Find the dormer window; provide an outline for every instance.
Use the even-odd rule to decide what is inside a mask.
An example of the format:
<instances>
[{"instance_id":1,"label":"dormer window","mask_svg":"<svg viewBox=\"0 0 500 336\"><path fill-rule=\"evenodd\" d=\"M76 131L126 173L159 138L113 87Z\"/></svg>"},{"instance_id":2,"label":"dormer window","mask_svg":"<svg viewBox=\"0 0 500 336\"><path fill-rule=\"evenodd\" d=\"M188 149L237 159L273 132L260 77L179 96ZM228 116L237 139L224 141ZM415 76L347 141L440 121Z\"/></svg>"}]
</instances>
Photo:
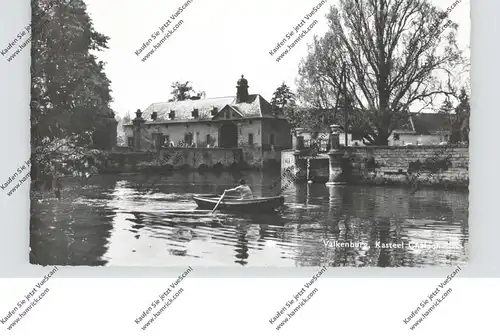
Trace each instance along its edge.
<instances>
[{"instance_id":1,"label":"dormer window","mask_svg":"<svg viewBox=\"0 0 500 336\"><path fill-rule=\"evenodd\" d=\"M218 111L218 108L217 107L213 107L211 113L212 117L213 116L217 115Z\"/></svg>"},{"instance_id":2,"label":"dormer window","mask_svg":"<svg viewBox=\"0 0 500 336\"><path fill-rule=\"evenodd\" d=\"M153 112L152 111L151 118L153 121L157 119L157 112Z\"/></svg>"},{"instance_id":3,"label":"dormer window","mask_svg":"<svg viewBox=\"0 0 500 336\"><path fill-rule=\"evenodd\" d=\"M171 110L169 114L169 119L171 120L175 119L175 111L173 110Z\"/></svg>"},{"instance_id":4,"label":"dormer window","mask_svg":"<svg viewBox=\"0 0 500 336\"><path fill-rule=\"evenodd\" d=\"M198 109L194 109L192 112L192 117L194 118L198 118L199 116L199 111Z\"/></svg>"}]
</instances>

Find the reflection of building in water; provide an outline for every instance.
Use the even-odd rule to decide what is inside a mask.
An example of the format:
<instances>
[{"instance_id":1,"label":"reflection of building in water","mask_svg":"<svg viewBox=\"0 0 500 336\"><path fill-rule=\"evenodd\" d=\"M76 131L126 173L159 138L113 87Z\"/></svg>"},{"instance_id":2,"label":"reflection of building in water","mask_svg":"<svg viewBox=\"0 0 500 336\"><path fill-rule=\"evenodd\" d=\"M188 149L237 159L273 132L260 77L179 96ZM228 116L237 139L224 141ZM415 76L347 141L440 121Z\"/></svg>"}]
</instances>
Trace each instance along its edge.
<instances>
[{"instance_id":1,"label":"reflection of building in water","mask_svg":"<svg viewBox=\"0 0 500 336\"><path fill-rule=\"evenodd\" d=\"M346 265L354 259L356 252L353 252L353 248L348 248L344 250L327 249L325 246L325 241L338 241L351 238L352 231L349 226L349 219L346 215L346 208L351 201L349 192L344 186L334 186L328 187L328 210L325 209L324 194L325 185L304 184L304 187L307 191L306 195L309 201L305 202L307 206L303 208L296 209L297 214L296 216L298 223L296 230L288 232L286 239L296 242L296 257L298 266L315 266L320 265L339 266Z\"/></svg>"},{"instance_id":2,"label":"reflection of building in water","mask_svg":"<svg viewBox=\"0 0 500 336\"><path fill-rule=\"evenodd\" d=\"M373 230L372 222L369 218L372 216L374 205L374 200L357 197L359 191L351 187L338 185L333 185L329 187L329 203L330 205L328 217L332 224L332 230L329 239L332 241L347 243L349 246L338 248L331 248L329 253L331 266L347 266L351 265L362 266L374 265L374 260L373 251L369 248L370 244L370 230Z\"/></svg>"},{"instance_id":3,"label":"reflection of building in water","mask_svg":"<svg viewBox=\"0 0 500 336\"><path fill-rule=\"evenodd\" d=\"M432 213L436 211L436 205L439 205L439 212L440 216L439 220L453 220L462 223L466 228L468 225L468 194L464 193L449 191L445 193L436 193L432 190L427 190L423 189L416 192L413 196L409 198L409 218L419 218L428 213Z\"/></svg>"},{"instance_id":4,"label":"reflection of building in water","mask_svg":"<svg viewBox=\"0 0 500 336\"><path fill-rule=\"evenodd\" d=\"M373 219L399 218L401 219L408 218L409 214L409 194L407 190L403 188L396 188L377 187L373 188L367 188L362 191L364 192L368 192L370 198L374 199Z\"/></svg>"}]
</instances>

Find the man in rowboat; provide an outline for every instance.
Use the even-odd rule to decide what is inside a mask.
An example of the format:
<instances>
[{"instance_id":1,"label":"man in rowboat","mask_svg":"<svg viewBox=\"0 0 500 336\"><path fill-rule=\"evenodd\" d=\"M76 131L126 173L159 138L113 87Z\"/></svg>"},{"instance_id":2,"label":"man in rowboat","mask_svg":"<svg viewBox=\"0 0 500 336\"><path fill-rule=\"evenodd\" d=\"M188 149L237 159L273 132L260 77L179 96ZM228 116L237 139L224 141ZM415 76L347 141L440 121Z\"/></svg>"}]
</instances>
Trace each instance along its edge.
<instances>
[{"instance_id":1,"label":"man in rowboat","mask_svg":"<svg viewBox=\"0 0 500 336\"><path fill-rule=\"evenodd\" d=\"M242 199L253 199L253 194L250 187L247 185L245 180L244 179L240 179L239 184L240 182L240 185L234 188L225 190L224 192L231 192L235 191L240 193L241 200Z\"/></svg>"}]
</instances>

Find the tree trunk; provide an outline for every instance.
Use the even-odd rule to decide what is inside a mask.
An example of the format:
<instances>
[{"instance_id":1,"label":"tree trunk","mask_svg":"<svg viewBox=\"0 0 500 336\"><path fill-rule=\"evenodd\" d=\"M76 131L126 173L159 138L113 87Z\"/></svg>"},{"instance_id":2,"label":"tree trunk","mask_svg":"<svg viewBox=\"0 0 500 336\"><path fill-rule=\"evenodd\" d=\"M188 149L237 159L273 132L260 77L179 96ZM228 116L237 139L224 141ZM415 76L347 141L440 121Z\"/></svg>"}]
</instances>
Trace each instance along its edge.
<instances>
[{"instance_id":1,"label":"tree trunk","mask_svg":"<svg viewBox=\"0 0 500 336\"><path fill-rule=\"evenodd\" d=\"M379 132L375 140L375 145L380 146L388 146L388 138L389 136L387 132L385 131L379 131Z\"/></svg>"}]
</instances>

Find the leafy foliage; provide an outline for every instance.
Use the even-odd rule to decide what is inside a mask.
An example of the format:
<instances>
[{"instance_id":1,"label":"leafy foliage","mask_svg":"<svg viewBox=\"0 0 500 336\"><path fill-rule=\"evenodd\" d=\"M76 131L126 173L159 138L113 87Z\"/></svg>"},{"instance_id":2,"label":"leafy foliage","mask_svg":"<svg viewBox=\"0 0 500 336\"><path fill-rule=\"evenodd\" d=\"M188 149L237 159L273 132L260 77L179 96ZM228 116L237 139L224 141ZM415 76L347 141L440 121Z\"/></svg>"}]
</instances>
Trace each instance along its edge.
<instances>
[{"instance_id":1,"label":"leafy foliage","mask_svg":"<svg viewBox=\"0 0 500 336\"><path fill-rule=\"evenodd\" d=\"M288 104L295 104L295 95L287 85L286 85L284 81L274 92L272 97L271 104L273 107L282 109L283 108Z\"/></svg>"},{"instance_id":2,"label":"leafy foliage","mask_svg":"<svg viewBox=\"0 0 500 336\"><path fill-rule=\"evenodd\" d=\"M297 104L296 100L296 96L284 82L275 90L272 97L271 104L273 108L282 109L288 121L293 128L306 128L314 132L324 127L328 114L315 108L302 107Z\"/></svg>"},{"instance_id":3,"label":"leafy foliage","mask_svg":"<svg viewBox=\"0 0 500 336\"><path fill-rule=\"evenodd\" d=\"M450 114L454 110L453 103L448 99L446 99L442 104L438 111L438 113Z\"/></svg>"},{"instance_id":4,"label":"leafy foliage","mask_svg":"<svg viewBox=\"0 0 500 336\"><path fill-rule=\"evenodd\" d=\"M77 170L85 166L76 163L96 155L99 149L108 145L110 127L116 127L114 114L109 105L112 100L109 80L104 72L104 63L96 59L92 52L107 48L108 37L96 32L88 15L85 3L81 0L67 0L51 4L46 0L32 0L33 29L32 33L31 68L31 135L33 179L43 179L54 172L54 166L71 165ZM76 173L85 175L85 169Z\"/></svg>"},{"instance_id":5,"label":"leafy foliage","mask_svg":"<svg viewBox=\"0 0 500 336\"><path fill-rule=\"evenodd\" d=\"M194 91L192 86L189 81L185 82L181 82L177 81L177 82L172 83L171 87L172 89L171 93L172 97L169 101L171 102L173 101L196 100L200 99L206 94L203 91L197 92Z\"/></svg>"},{"instance_id":6,"label":"leafy foliage","mask_svg":"<svg viewBox=\"0 0 500 336\"><path fill-rule=\"evenodd\" d=\"M314 108L308 107L301 107L295 104L289 104L284 107L284 113L292 128L304 128L312 132L318 132L328 126L326 125L332 124L329 120L330 115L325 111Z\"/></svg>"}]
</instances>

